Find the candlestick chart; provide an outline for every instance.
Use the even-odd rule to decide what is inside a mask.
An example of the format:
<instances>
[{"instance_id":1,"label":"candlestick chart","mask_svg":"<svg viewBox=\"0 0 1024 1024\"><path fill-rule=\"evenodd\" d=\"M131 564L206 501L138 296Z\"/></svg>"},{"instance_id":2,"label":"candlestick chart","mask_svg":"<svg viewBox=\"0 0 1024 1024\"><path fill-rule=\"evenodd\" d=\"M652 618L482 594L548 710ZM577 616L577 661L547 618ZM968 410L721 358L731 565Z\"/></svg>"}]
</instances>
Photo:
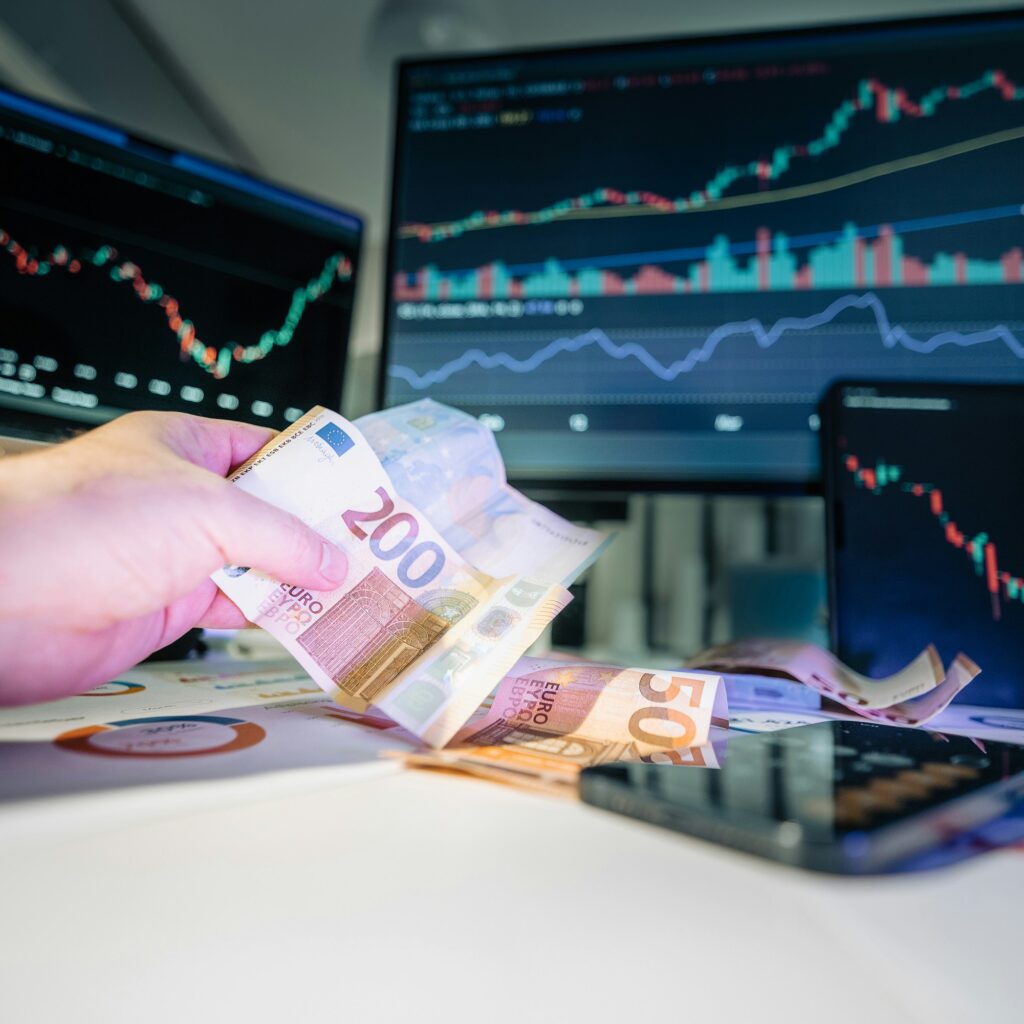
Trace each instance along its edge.
<instances>
[{"instance_id":1,"label":"candlestick chart","mask_svg":"<svg viewBox=\"0 0 1024 1024\"><path fill-rule=\"evenodd\" d=\"M637 48L482 62L470 82L442 63L419 65L403 80L389 275L385 399L394 403L428 394L492 417L513 471L532 476L590 475L799 480L814 475L816 458L810 430L816 401L831 379L871 373L902 379L1024 380L1024 73L1024 18L995 30L988 21L924 35L896 27L881 45L875 36L766 37L763 44Z\"/></svg>"},{"instance_id":2,"label":"candlestick chart","mask_svg":"<svg viewBox=\"0 0 1024 1024\"><path fill-rule=\"evenodd\" d=\"M982 677L965 699L970 703L1020 706L1024 693L1018 659L1024 644L1024 544L1017 511L1024 498L1024 387L894 383L874 386L841 385L839 405L829 405L834 422L827 431L833 468L827 498L833 513L833 606L838 654L863 671L875 676L898 670L928 643L935 643L946 663L962 649L982 667Z\"/></svg>"},{"instance_id":3,"label":"candlestick chart","mask_svg":"<svg viewBox=\"0 0 1024 1024\"><path fill-rule=\"evenodd\" d=\"M769 157L723 168L689 196L672 199L646 190L623 192L613 188L601 187L590 193L563 199L535 211L509 210L478 211L454 221L433 224L409 223L400 226L400 235L433 243L458 236L465 232L505 226L527 226L547 223L555 219L581 216L632 215L653 213L684 213L722 203L726 193L734 184L751 178L761 183L775 182L789 170L794 159L818 156L840 145L853 120L859 116L872 115L879 124L896 124L903 118L933 117L945 105L970 98L985 90L993 90L1006 102L1024 101L1024 89L1010 80L1002 69L989 69L972 81L959 85L941 85L931 88L916 102L910 99L905 88L891 87L871 78L859 81L854 96L843 100L832 113L819 136L802 145L783 144L775 147ZM883 164L867 172L876 175L902 169ZM989 145L1005 139L982 137L978 142ZM958 150L973 146L975 139L959 144ZM925 154L925 159L941 158L942 154ZM802 194L808 194L815 186L804 186Z\"/></svg>"},{"instance_id":4,"label":"candlestick chart","mask_svg":"<svg viewBox=\"0 0 1024 1024\"><path fill-rule=\"evenodd\" d=\"M130 409L180 410L285 425L311 405L338 403L356 273L360 222L341 211L187 155L137 144L126 135L0 90L0 378L0 414L28 432L61 430L71 423L99 423Z\"/></svg>"},{"instance_id":5,"label":"candlestick chart","mask_svg":"<svg viewBox=\"0 0 1024 1024\"><path fill-rule=\"evenodd\" d=\"M33 255L34 247L25 247L0 227L0 247L10 255L17 273L33 277L45 277L54 271L75 275L92 270L107 270L106 277L111 282L129 284L133 296L142 304L153 304L162 311L168 329L174 337L180 357L197 365L217 380L226 378L234 364L251 364L265 358L276 349L290 344L309 304L329 293L336 281L346 282L352 277L353 262L342 254L331 254L318 274L293 292L288 308L280 325L263 331L255 343L245 344L231 342L217 346L205 343L199 335L196 325L183 314L181 303L158 282L147 280L137 263L120 258L114 246L104 245L94 250L83 250L80 258L66 246L59 244L45 254Z\"/></svg>"},{"instance_id":6,"label":"candlestick chart","mask_svg":"<svg viewBox=\"0 0 1024 1024\"><path fill-rule=\"evenodd\" d=\"M945 505L943 490L931 482L916 482L906 479L904 468L879 459L871 465L865 465L857 455L850 454L844 458L844 467L853 476L856 486L876 496L880 496L893 489L914 498L923 499L940 529L940 533L945 542L966 556L973 568L974 574L983 584L991 599L992 619L998 621L1002 618L1002 601L1024 602L1024 578L1005 569L1000 564L996 541L984 529L967 535L951 516Z\"/></svg>"}]
</instances>

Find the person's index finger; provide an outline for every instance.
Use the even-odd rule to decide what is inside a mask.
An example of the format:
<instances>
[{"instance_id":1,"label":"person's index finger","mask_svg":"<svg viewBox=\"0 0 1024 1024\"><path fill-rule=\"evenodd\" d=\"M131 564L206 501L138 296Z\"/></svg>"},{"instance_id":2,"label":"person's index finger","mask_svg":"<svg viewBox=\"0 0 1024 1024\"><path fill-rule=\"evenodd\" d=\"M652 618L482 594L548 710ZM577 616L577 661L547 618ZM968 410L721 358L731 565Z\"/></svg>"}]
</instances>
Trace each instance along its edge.
<instances>
[{"instance_id":1,"label":"person's index finger","mask_svg":"<svg viewBox=\"0 0 1024 1024\"><path fill-rule=\"evenodd\" d=\"M204 519L204 526L227 563L255 568L283 581L320 590L336 588L348 575L348 561L343 551L290 513L231 485L224 485L217 503Z\"/></svg>"}]
</instances>

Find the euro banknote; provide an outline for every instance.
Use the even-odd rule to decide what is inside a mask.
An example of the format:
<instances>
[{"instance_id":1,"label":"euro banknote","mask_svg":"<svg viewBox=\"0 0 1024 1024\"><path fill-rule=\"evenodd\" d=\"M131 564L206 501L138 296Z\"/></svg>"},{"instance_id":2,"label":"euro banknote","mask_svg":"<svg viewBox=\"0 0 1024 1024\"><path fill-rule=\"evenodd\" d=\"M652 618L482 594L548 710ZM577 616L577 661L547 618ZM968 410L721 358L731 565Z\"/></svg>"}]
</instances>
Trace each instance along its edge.
<instances>
[{"instance_id":1,"label":"euro banknote","mask_svg":"<svg viewBox=\"0 0 1024 1024\"><path fill-rule=\"evenodd\" d=\"M754 673L782 675L802 682L833 702L873 720L905 725L921 724L941 712L964 687L979 674L980 668L966 655L958 653L947 672L935 647L930 645L902 670L885 678L870 678L852 670L830 653L810 643L790 640L755 639L731 643L708 649L689 661L689 667L728 673Z\"/></svg>"},{"instance_id":2,"label":"euro banknote","mask_svg":"<svg viewBox=\"0 0 1024 1024\"><path fill-rule=\"evenodd\" d=\"M570 599L562 583L590 561L607 541L603 534L577 528L554 516L535 514L555 552L548 561L536 559L535 527L528 522L503 538L500 578L465 559L444 533L468 550L466 516L453 514L455 509L470 510L478 551L505 517L495 508L494 491L508 489L503 480L477 503L471 494L454 502L443 532L399 491L359 428L336 413L317 407L286 429L231 476L233 484L292 513L347 552L350 570L344 583L332 592L312 592L243 566L227 566L213 575L216 582L249 619L278 638L324 691L341 704L361 713L372 705L430 745L441 746L450 739ZM378 435L391 423L409 439L407 452L385 456L395 466L418 447L422 467L433 461L454 489L460 468L468 480L471 468L440 441L431 454L426 444L415 445L416 431L429 432L444 408L420 404L379 414L373 426ZM446 432L470 433L465 422L453 416ZM477 424L481 451L486 447L486 428ZM517 555L525 570L513 571ZM520 508L520 520L532 510Z\"/></svg>"},{"instance_id":3,"label":"euro banknote","mask_svg":"<svg viewBox=\"0 0 1024 1024\"><path fill-rule=\"evenodd\" d=\"M727 696L721 676L695 673L620 667L583 662L523 657L455 737L452 744L477 746L539 738L574 736L580 739L634 744L641 754L676 751L704 743L712 724L727 725Z\"/></svg>"},{"instance_id":4,"label":"euro banknote","mask_svg":"<svg viewBox=\"0 0 1024 1024\"><path fill-rule=\"evenodd\" d=\"M400 754L409 766L450 770L535 790L573 795L579 772L585 767L617 761L643 760L647 762L711 768L719 766L719 756L712 738L713 728L727 725L727 697L722 677L713 674L619 667L524 657L445 749Z\"/></svg>"},{"instance_id":5,"label":"euro banknote","mask_svg":"<svg viewBox=\"0 0 1024 1024\"><path fill-rule=\"evenodd\" d=\"M507 485L504 464L492 432L467 414L427 398L408 405L364 416L356 423L382 464L398 493L422 513L466 561L492 576L525 575L541 581L569 586L612 540L606 533L575 526Z\"/></svg>"},{"instance_id":6,"label":"euro banknote","mask_svg":"<svg viewBox=\"0 0 1024 1024\"><path fill-rule=\"evenodd\" d=\"M961 652L954 659L941 682L931 690L914 698L898 702L885 708L856 708L857 713L872 720L887 722L894 725L915 726L928 722L947 708L960 691L970 683L981 671L978 665Z\"/></svg>"}]
</instances>

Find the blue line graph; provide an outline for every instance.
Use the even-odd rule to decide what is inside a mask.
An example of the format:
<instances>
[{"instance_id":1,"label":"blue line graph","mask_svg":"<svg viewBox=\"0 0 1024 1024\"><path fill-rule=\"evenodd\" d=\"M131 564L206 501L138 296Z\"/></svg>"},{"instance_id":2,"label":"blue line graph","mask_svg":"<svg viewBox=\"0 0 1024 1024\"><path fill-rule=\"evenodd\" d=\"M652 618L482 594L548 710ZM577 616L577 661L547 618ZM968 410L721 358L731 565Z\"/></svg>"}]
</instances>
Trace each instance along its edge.
<instances>
[{"instance_id":1,"label":"blue line graph","mask_svg":"<svg viewBox=\"0 0 1024 1024\"><path fill-rule=\"evenodd\" d=\"M683 358L668 364L662 363L641 345L631 342L623 344L614 343L602 330L596 328L578 336L558 338L524 359L518 359L506 352L487 353L479 349L471 349L439 367L421 374L404 365L391 365L389 374L404 381L416 390L424 390L474 366L488 370L501 368L520 375L531 373L561 353L574 353L595 345L611 358L618 360L635 359L660 380L670 382L701 364L709 362L720 344L731 337L751 334L761 349L769 349L788 333L814 330L832 322L847 310L867 310L872 313L882 345L890 350L898 346L914 353L926 355L948 345L964 348L1001 341L1014 356L1024 360L1024 344L1006 325L996 325L977 332L944 331L925 339L914 338L902 325L892 323L882 302L874 292L841 296L820 312L806 317L784 317L769 327L756 318L723 324L710 333L701 345L693 349Z\"/></svg>"}]
</instances>

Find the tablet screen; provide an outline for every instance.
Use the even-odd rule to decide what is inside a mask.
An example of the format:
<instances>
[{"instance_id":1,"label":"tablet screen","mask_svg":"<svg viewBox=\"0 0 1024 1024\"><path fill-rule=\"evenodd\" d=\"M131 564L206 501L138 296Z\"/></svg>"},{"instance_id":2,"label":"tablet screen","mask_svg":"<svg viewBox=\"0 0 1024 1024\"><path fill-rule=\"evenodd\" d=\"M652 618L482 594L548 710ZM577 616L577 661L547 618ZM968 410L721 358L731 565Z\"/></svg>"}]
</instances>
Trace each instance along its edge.
<instances>
[{"instance_id":1,"label":"tablet screen","mask_svg":"<svg viewBox=\"0 0 1024 1024\"><path fill-rule=\"evenodd\" d=\"M866 384L840 383L829 392L824 405L825 476L829 515L832 636L837 655L861 672L878 677L899 670L929 643L936 644L945 665L961 650L981 665L982 673L961 698L967 703L1024 708L1024 389L992 385Z\"/></svg>"}]
</instances>

